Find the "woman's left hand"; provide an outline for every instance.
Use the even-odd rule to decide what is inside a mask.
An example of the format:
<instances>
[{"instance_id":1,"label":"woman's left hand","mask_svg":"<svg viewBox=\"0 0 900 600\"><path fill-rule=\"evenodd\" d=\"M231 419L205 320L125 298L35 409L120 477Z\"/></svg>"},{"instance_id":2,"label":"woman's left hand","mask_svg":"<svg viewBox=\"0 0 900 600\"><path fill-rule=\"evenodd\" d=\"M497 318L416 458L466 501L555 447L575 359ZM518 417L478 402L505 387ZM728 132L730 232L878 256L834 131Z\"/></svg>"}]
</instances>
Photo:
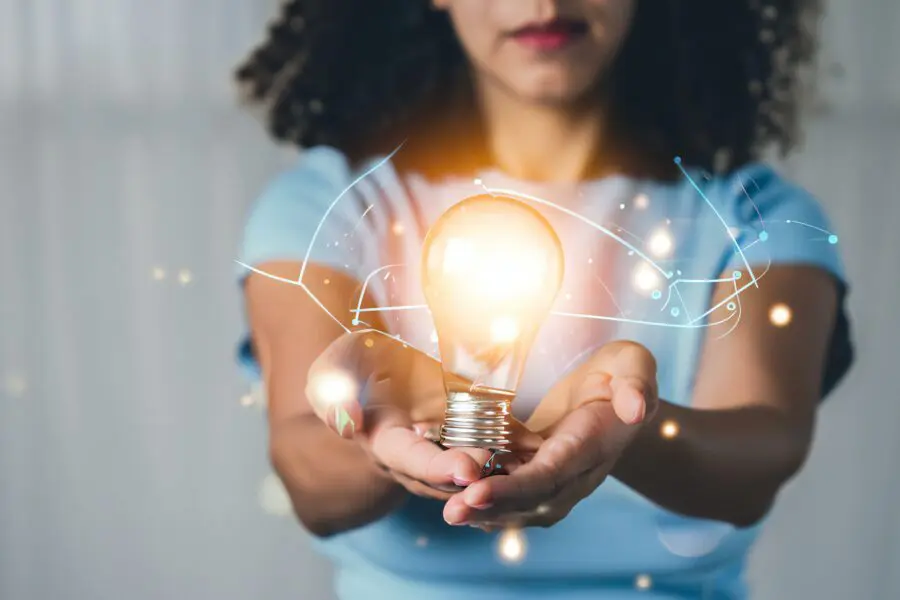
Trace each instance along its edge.
<instances>
[{"instance_id":1,"label":"woman's left hand","mask_svg":"<svg viewBox=\"0 0 900 600\"><path fill-rule=\"evenodd\" d=\"M605 480L623 451L633 439L642 422L652 416L658 404L655 359L645 347L631 342L614 342L604 346L577 369L556 384L528 423L530 427L540 429L544 440L531 459L508 475L495 475L475 482L449 499L444 507L444 519L452 525L470 525L488 529L500 526L551 526L565 517L577 503L589 495ZM554 422L543 429L540 422L549 420Z\"/></svg>"}]
</instances>

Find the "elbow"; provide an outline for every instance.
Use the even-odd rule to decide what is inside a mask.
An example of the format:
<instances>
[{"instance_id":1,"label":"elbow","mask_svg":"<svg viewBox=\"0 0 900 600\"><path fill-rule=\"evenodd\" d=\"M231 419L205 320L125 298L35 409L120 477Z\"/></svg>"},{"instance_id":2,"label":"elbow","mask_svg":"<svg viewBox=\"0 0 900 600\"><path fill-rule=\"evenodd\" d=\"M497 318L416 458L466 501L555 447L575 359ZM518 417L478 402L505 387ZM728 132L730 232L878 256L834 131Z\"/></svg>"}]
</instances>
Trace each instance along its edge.
<instances>
[{"instance_id":1,"label":"elbow","mask_svg":"<svg viewBox=\"0 0 900 600\"><path fill-rule=\"evenodd\" d=\"M743 491L733 505L734 510L730 511L725 520L736 527L741 528L747 528L755 526L765 519L771 511L781 490L802 468L808 456L810 444L803 439L795 438L792 443L786 444L764 478L751 484L752 488Z\"/></svg>"}]
</instances>

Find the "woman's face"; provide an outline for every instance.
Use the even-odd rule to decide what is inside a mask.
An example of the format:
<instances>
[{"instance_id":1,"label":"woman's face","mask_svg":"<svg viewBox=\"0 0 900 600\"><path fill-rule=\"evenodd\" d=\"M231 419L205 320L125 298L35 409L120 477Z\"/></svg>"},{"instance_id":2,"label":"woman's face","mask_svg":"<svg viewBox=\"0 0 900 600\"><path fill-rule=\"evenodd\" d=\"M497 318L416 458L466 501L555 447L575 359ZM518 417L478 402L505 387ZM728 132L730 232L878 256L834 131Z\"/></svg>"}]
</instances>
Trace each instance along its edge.
<instances>
[{"instance_id":1,"label":"woman's face","mask_svg":"<svg viewBox=\"0 0 900 600\"><path fill-rule=\"evenodd\" d=\"M568 103L579 99L597 83L611 63L628 32L635 0L433 0L435 7L449 12L460 40L482 82L499 86L525 100L551 104Z\"/></svg>"}]
</instances>

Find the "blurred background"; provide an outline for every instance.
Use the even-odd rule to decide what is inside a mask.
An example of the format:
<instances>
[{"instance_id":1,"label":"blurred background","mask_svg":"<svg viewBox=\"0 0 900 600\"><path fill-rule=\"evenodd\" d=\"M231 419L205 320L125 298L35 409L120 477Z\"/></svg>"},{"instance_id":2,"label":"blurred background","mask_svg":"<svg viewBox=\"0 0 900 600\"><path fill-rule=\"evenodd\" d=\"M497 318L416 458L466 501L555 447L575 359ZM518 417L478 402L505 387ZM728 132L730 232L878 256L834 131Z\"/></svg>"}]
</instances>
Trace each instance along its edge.
<instances>
[{"instance_id":1,"label":"blurred background","mask_svg":"<svg viewBox=\"0 0 900 600\"><path fill-rule=\"evenodd\" d=\"M246 210L266 180L292 160L292 152L274 147L253 117L240 110L230 79L231 66L261 37L277 0L0 0L0 561L0 599L20 599L332 598L329 565L313 553L268 466L263 413L257 395L242 382L232 360L241 325L241 306L232 263ZM850 303L858 351L858 364L823 408L814 451L806 468L783 494L752 560L751 578L756 599L900 599L900 402L888 374L895 372L900 334L897 231L900 219L896 180L900 163L900 4L894 0L830 1L823 31L821 97L809 117L806 147L781 167L820 196L836 224L853 286Z\"/></svg>"}]
</instances>

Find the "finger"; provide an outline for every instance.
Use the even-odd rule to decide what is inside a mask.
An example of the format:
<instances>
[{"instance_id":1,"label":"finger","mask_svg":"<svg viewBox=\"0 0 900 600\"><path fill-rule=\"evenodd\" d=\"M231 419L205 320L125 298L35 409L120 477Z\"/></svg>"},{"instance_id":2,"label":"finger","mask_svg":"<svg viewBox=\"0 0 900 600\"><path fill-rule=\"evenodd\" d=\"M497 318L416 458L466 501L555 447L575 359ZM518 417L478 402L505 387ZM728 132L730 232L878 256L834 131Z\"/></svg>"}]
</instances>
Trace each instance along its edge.
<instances>
[{"instance_id":1,"label":"finger","mask_svg":"<svg viewBox=\"0 0 900 600\"><path fill-rule=\"evenodd\" d=\"M643 380L637 377L614 377L610 384L612 391L612 403L615 413L622 422L629 425L637 424L643 421L647 411L647 404L648 386Z\"/></svg>"},{"instance_id":2,"label":"finger","mask_svg":"<svg viewBox=\"0 0 900 600\"><path fill-rule=\"evenodd\" d=\"M601 442L605 431L609 431L616 418L606 402L590 402L574 410L561 421L547 440L540 446L533 459L520 467L511 475L488 478L474 483L460 494L463 502L472 507L491 505L516 508L531 506L551 499L582 474L595 467L602 450Z\"/></svg>"},{"instance_id":3,"label":"finger","mask_svg":"<svg viewBox=\"0 0 900 600\"><path fill-rule=\"evenodd\" d=\"M443 489L429 485L423 482L415 480L404 475L393 471L389 471L393 478L405 488L409 492L417 496L446 502L462 489L455 486L449 486Z\"/></svg>"},{"instance_id":4,"label":"finger","mask_svg":"<svg viewBox=\"0 0 900 600\"><path fill-rule=\"evenodd\" d=\"M374 430L370 437L371 452L377 460L392 470L414 479L433 485L443 486L452 484L460 486L469 485L480 477L481 468L490 456L488 451L478 449L460 448L445 449L419 435L412 428L398 427Z\"/></svg>"}]
</instances>

